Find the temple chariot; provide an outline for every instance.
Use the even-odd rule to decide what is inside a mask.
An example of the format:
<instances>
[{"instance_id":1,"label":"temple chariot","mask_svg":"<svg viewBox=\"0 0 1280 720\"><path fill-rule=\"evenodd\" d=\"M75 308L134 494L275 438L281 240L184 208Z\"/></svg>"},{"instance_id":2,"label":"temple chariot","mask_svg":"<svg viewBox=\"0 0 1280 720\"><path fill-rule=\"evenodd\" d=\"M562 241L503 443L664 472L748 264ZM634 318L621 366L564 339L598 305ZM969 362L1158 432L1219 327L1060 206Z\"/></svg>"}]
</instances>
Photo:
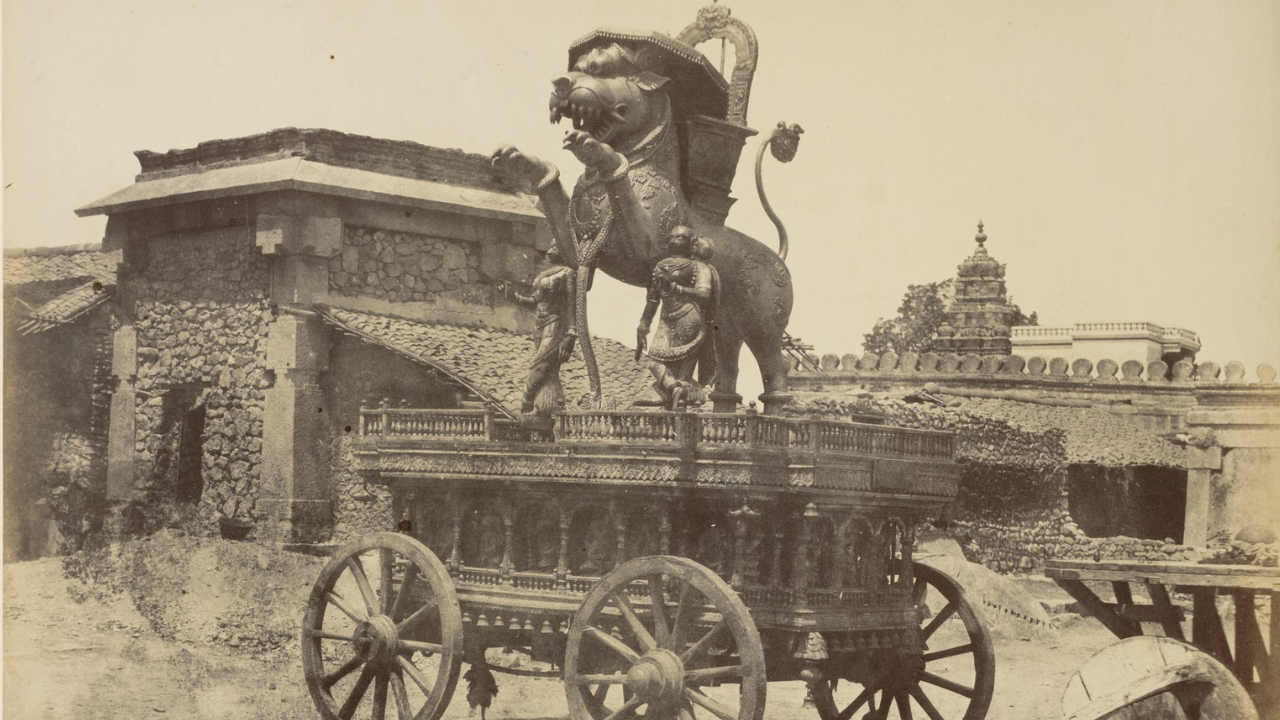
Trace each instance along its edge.
<instances>
[{"instance_id":1,"label":"temple chariot","mask_svg":"<svg viewBox=\"0 0 1280 720\"><path fill-rule=\"evenodd\" d=\"M762 719L768 682L804 681L815 715L823 720L897 716L977 720L985 716L995 681L990 634L953 579L912 559L917 530L956 497L958 475L953 434L785 414L785 323L790 311L790 278L780 253L723 226L733 173L747 137L746 99L757 54L754 32L714 4L677 37L601 29L573 45L569 74L556 79L551 111L574 123L573 149L589 170L571 198L559 187L553 167L508 148L495 154L495 164L526 174L548 213L559 252L529 299L539 307L539 336L522 415L505 415L489 407L436 410L376 406L361 408L355 453L360 473L391 490L396 525L338 549L314 585L302 626L303 667L321 717L439 718L465 677L468 701L485 709L497 694L496 672L561 680L572 719L659 718ZM566 401L557 383L558 363L579 344L589 357L584 291L595 268L650 288L648 318L664 323L646 350L656 381L651 406L602 409L598 397ZM764 412L742 407L734 389L737 352L746 343L765 376ZM705 41L733 41L738 63L727 79L694 47ZM783 124L765 139L780 160L794 152L800 128ZM579 103L583 87L608 104Z\"/></svg>"}]
</instances>

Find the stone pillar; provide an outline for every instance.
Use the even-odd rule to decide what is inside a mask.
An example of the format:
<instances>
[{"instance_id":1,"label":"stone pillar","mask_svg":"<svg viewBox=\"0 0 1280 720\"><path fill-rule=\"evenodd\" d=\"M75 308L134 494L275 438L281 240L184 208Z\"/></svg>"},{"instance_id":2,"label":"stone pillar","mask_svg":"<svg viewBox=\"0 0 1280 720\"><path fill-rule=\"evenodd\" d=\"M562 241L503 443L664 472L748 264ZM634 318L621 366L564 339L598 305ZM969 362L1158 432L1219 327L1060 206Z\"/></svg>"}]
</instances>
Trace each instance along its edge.
<instances>
[{"instance_id":1,"label":"stone pillar","mask_svg":"<svg viewBox=\"0 0 1280 720\"><path fill-rule=\"evenodd\" d=\"M329 475L327 439L329 435L318 378L326 363L328 352L327 333L317 318L282 313L268 328L267 369L275 374L275 382L264 394L262 484L258 507L267 519L261 530L262 536L284 542L320 542L328 539L332 521L332 490Z\"/></svg>"},{"instance_id":2,"label":"stone pillar","mask_svg":"<svg viewBox=\"0 0 1280 720\"><path fill-rule=\"evenodd\" d=\"M125 325L116 330L113 339L112 378L115 386L111 397L107 461L107 499L109 503L127 502L133 498L135 459L137 354L136 333L133 325Z\"/></svg>"}]
</instances>

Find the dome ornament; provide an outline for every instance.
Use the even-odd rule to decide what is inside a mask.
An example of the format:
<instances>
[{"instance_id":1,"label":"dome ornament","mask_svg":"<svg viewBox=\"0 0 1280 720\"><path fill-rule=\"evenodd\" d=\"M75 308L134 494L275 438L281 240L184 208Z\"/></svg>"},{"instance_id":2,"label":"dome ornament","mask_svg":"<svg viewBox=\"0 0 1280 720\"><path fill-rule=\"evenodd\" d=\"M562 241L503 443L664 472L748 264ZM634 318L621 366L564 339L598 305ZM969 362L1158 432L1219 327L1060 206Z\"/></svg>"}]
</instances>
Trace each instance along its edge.
<instances>
[{"instance_id":1,"label":"dome ornament","mask_svg":"<svg viewBox=\"0 0 1280 720\"><path fill-rule=\"evenodd\" d=\"M987 237L983 230L985 224L980 219L977 225L978 233L975 237L976 242L978 243L979 247L983 247Z\"/></svg>"}]
</instances>

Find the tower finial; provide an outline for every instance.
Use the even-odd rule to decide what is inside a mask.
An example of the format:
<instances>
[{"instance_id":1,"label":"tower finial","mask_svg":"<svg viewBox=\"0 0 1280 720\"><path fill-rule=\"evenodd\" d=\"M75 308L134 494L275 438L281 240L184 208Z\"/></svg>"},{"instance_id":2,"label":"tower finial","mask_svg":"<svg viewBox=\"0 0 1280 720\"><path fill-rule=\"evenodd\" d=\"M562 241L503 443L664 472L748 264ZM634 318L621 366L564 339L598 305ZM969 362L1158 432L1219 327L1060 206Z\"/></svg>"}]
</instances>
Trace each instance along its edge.
<instances>
[{"instance_id":1,"label":"tower finial","mask_svg":"<svg viewBox=\"0 0 1280 720\"><path fill-rule=\"evenodd\" d=\"M987 237L983 231L984 225L980 218L977 225L978 233L974 238L981 248L987 239Z\"/></svg>"}]
</instances>

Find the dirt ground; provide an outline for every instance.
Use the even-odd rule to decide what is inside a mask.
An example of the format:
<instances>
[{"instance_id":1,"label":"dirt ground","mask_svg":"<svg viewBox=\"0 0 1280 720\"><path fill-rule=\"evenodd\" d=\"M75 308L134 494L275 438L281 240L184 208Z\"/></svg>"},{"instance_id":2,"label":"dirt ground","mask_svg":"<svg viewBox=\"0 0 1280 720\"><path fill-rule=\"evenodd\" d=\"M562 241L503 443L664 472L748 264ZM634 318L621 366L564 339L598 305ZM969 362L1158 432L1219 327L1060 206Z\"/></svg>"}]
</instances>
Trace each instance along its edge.
<instances>
[{"instance_id":1,"label":"dirt ground","mask_svg":"<svg viewBox=\"0 0 1280 720\"><path fill-rule=\"evenodd\" d=\"M298 651L298 628L306 596L323 560L240 543L160 536L87 555L6 565L4 569L4 717L27 720L116 718L307 719L317 718L304 683ZM1052 627L1024 631L1005 622L996 628L997 681L989 720L1020 720L1061 717L1060 698L1069 676L1088 657L1114 640L1098 622L1071 614L1058 616ZM559 681L499 675L500 692L489 712L489 718L565 718L565 694ZM802 707L804 685L792 682L769 685L766 718L818 718L815 711ZM465 684L461 683L445 718L468 717ZM1044 579L1021 581L1039 597L1060 600Z\"/></svg>"}]
</instances>

